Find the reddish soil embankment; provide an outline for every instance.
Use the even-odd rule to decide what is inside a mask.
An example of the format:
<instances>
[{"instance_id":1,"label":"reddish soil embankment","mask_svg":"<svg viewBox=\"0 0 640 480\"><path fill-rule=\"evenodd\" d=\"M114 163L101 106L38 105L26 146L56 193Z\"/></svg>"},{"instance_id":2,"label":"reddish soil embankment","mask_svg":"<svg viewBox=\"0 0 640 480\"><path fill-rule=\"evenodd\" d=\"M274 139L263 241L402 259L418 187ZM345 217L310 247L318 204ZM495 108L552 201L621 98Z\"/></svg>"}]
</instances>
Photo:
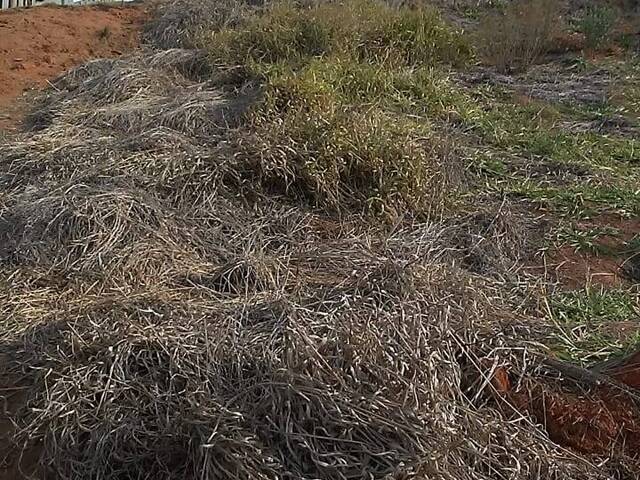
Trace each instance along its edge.
<instances>
[{"instance_id":1,"label":"reddish soil embankment","mask_svg":"<svg viewBox=\"0 0 640 480\"><path fill-rule=\"evenodd\" d=\"M0 12L0 131L15 129L20 117L20 106L18 100L26 90L43 87L48 81L63 72L91 58L114 57L138 47L140 30L146 16L145 5L136 4L127 6L109 6L69 7L46 6L24 9L13 9Z\"/></svg>"},{"instance_id":2,"label":"reddish soil embankment","mask_svg":"<svg viewBox=\"0 0 640 480\"><path fill-rule=\"evenodd\" d=\"M553 441L581 453L606 456L613 452L624 453L629 457L640 459L640 411L638 407L640 380L640 354L636 353L624 359L589 372L567 364L566 369L583 373L584 377L571 379L564 375L571 372L563 372L564 380L533 378L516 386L506 368L497 369L492 379L494 390L520 412L529 414L542 423Z\"/></svg>"}]
</instances>

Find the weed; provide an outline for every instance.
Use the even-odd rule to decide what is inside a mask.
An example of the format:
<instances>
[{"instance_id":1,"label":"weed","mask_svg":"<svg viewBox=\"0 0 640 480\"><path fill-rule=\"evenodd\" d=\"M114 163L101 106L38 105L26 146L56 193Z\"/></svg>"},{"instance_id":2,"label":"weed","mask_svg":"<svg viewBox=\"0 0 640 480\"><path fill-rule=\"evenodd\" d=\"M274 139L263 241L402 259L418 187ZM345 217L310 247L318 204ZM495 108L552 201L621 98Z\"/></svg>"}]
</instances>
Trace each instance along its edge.
<instances>
[{"instance_id":1,"label":"weed","mask_svg":"<svg viewBox=\"0 0 640 480\"><path fill-rule=\"evenodd\" d=\"M478 30L477 40L481 54L486 62L497 67L499 71L506 72L525 69L532 64L550 47L558 29L560 14L558 3L554 0L525 0L514 2L503 9L495 10L482 18Z\"/></svg>"},{"instance_id":2,"label":"weed","mask_svg":"<svg viewBox=\"0 0 640 480\"><path fill-rule=\"evenodd\" d=\"M640 331L637 327L639 302L638 295L622 290L609 290L605 291L583 291L558 294L550 299L550 313L558 328L557 341L554 348L559 355L582 364L591 364L612 356L631 352L640 347ZM623 327L628 323L637 326L625 333Z\"/></svg>"},{"instance_id":3,"label":"weed","mask_svg":"<svg viewBox=\"0 0 640 480\"><path fill-rule=\"evenodd\" d=\"M583 184L559 187L550 187L528 181L514 184L509 187L509 193L521 196L540 203L562 215L571 215L581 219L605 211L614 212L624 215L637 215L640 211L640 198L636 190L621 186L593 185Z\"/></svg>"},{"instance_id":4,"label":"weed","mask_svg":"<svg viewBox=\"0 0 640 480\"><path fill-rule=\"evenodd\" d=\"M112 33L110 27L106 26L104 27L98 31L97 35L100 40L106 40L110 38Z\"/></svg>"},{"instance_id":5,"label":"weed","mask_svg":"<svg viewBox=\"0 0 640 480\"><path fill-rule=\"evenodd\" d=\"M588 8L583 16L580 20L578 25L579 29L585 36L585 40L587 48L595 49L603 47L609 42L611 32L616 20L616 13L612 8L605 6L593 6Z\"/></svg>"},{"instance_id":6,"label":"weed","mask_svg":"<svg viewBox=\"0 0 640 480\"><path fill-rule=\"evenodd\" d=\"M577 251L588 251L596 254L609 255L614 253L611 248L598 242L603 237L618 236L620 233L618 229L611 227L597 227L586 230L579 229L574 226L562 229L558 234L558 240L563 244L569 245Z\"/></svg>"},{"instance_id":7,"label":"weed","mask_svg":"<svg viewBox=\"0 0 640 480\"><path fill-rule=\"evenodd\" d=\"M351 209L393 216L404 210L419 214L441 207L452 177L448 141L433 132L427 119L418 120L415 116L427 116L434 119L445 117L466 100L451 84L445 73L433 68L437 64L462 64L471 57L471 50L463 36L445 23L432 8L394 9L384 4L363 0L351 0L341 4L325 3L302 9L290 3L277 3L244 25L203 36L201 40L217 64L232 68L239 67L244 77L259 78L264 86L263 100L248 117L253 133L243 140L242 152L249 170L267 189L306 200L314 205L333 212Z\"/></svg>"}]
</instances>

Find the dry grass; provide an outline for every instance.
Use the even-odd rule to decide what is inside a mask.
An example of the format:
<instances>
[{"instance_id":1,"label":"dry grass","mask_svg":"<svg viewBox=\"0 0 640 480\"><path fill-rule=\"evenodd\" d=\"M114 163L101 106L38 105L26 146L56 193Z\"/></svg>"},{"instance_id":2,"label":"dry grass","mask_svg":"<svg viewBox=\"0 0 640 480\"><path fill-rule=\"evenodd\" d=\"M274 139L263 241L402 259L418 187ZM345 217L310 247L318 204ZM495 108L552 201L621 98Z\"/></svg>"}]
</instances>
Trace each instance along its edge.
<instances>
[{"instance_id":1,"label":"dry grass","mask_svg":"<svg viewBox=\"0 0 640 480\"><path fill-rule=\"evenodd\" d=\"M284 127L274 122L268 99L232 122L228 114L275 94L266 87L261 98L253 83L233 83L203 80L202 53L171 50L112 61L89 63L58 80L33 117L40 129L9 140L0 146L0 238L0 352L4 377L27 385L25 407L13 415L16 446L42 444L41 468L54 478L111 480L124 478L277 479L432 478L456 480L501 479L605 479L611 471L553 445L539 425L491 399L487 374L502 363L527 376L550 327L521 308L532 301L527 290L509 280L527 243L527 230L503 207L441 221L438 215L397 215L389 225L361 215L361 208L378 188L384 205L402 210L418 198L446 196L448 152L433 144L437 131L419 137L416 125L390 122L388 104L367 111L335 109L323 125L307 125L295 116L314 103L291 104L283 110ZM286 192L294 187L341 212L339 218ZM324 137L298 136L295 128L317 127ZM165 7L164 16L179 15L175 4ZM272 191L281 182L287 195Z\"/></svg>"},{"instance_id":2,"label":"dry grass","mask_svg":"<svg viewBox=\"0 0 640 480\"><path fill-rule=\"evenodd\" d=\"M495 66L500 72L507 72L526 69L551 47L560 29L560 4L554 0L518 0L511 3L503 9L485 15L481 20L477 34L479 49L484 61Z\"/></svg>"},{"instance_id":3,"label":"dry grass","mask_svg":"<svg viewBox=\"0 0 640 480\"><path fill-rule=\"evenodd\" d=\"M193 48L195 39L201 31L216 30L230 26L241 24L249 9L248 3L229 0L201 0L197 1L181 0L177 0L169 2L157 2L156 11L152 20L146 25L144 37L147 42L159 49L186 48Z\"/></svg>"}]
</instances>

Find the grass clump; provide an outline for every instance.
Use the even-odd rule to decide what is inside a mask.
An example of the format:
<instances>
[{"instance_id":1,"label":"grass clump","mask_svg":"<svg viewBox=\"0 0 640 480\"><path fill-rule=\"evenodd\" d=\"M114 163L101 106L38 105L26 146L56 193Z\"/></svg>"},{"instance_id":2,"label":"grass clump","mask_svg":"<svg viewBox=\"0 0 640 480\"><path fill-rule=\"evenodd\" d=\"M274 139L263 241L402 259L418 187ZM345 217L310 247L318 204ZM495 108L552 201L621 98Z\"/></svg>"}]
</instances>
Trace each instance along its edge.
<instances>
[{"instance_id":1,"label":"grass clump","mask_svg":"<svg viewBox=\"0 0 640 480\"><path fill-rule=\"evenodd\" d=\"M277 3L268 9L260 16L255 16L241 26L210 33L201 37L201 44L210 51L215 62L228 66L243 66L253 73L261 74L265 65L284 62L290 65L304 66L311 58L337 54L347 55L356 61L401 65L421 65L439 63L458 65L466 63L471 57L471 48L462 34L446 24L435 10L426 8L416 10L394 9L382 3L363 0L352 0L339 4L323 4L305 10L290 3Z\"/></svg>"},{"instance_id":2,"label":"grass clump","mask_svg":"<svg viewBox=\"0 0 640 480\"><path fill-rule=\"evenodd\" d=\"M602 227L596 227L588 229L582 229L571 226L561 230L558 235L558 240L563 244L569 245L576 251L586 251L601 255L610 255L615 253L612 248L602 244L600 240L604 237L616 237L620 235L620 231L613 227L608 226Z\"/></svg>"},{"instance_id":3,"label":"grass clump","mask_svg":"<svg viewBox=\"0 0 640 480\"><path fill-rule=\"evenodd\" d=\"M558 3L553 0L521 0L511 3L502 9L496 10L486 15L481 19L477 36L477 40L480 52L486 62L496 67L500 72L509 72L515 70L524 70L536 61L544 52L550 48L557 33L560 15Z\"/></svg>"},{"instance_id":4,"label":"grass clump","mask_svg":"<svg viewBox=\"0 0 640 480\"><path fill-rule=\"evenodd\" d=\"M593 49L601 48L608 43L613 28L616 21L616 13L611 7L603 6L592 6L586 10L584 15L579 22L579 29L585 36L585 42L587 47Z\"/></svg>"},{"instance_id":5,"label":"grass clump","mask_svg":"<svg viewBox=\"0 0 640 480\"><path fill-rule=\"evenodd\" d=\"M542 204L559 214L573 216L577 218L586 218L597 213L608 212L613 212L626 216L637 215L640 211L640 201L636 190L621 186L578 184L559 187L543 185L532 181L515 183L508 191L513 194Z\"/></svg>"},{"instance_id":6,"label":"grass clump","mask_svg":"<svg viewBox=\"0 0 640 480\"><path fill-rule=\"evenodd\" d=\"M550 312L560 331L558 337L559 341L555 348L559 355L586 365L605 359L613 355L619 355L631 352L640 347L640 332L637 327L639 300L636 294L623 290L615 290L595 291L587 290L576 292L568 292L556 295L551 299ZM629 329L633 325L637 326Z\"/></svg>"},{"instance_id":7,"label":"grass clump","mask_svg":"<svg viewBox=\"0 0 640 480\"><path fill-rule=\"evenodd\" d=\"M417 120L398 114L390 114L377 107L347 106L340 101L337 89L326 89L322 83L313 85L290 78L270 88L265 105L253 117L254 134L244 151L254 171L268 189L306 200L331 212L354 209L371 213L396 216L404 209L418 213L430 211L444 201L445 185L450 185L452 176L448 170L456 166L449 156L445 143Z\"/></svg>"},{"instance_id":8,"label":"grass clump","mask_svg":"<svg viewBox=\"0 0 640 480\"><path fill-rule=\"evenodd\" d=\"M351 0L340 4L322 4L306 9L287 3L277 3L241 26L221 30L201 38L215 64L240 73L240 78L259 80L263 89L263 100L248 117L254 132L243 137L242 155L250 169L269 190L304 199L316 206L335 212L352 209L385 215L405 209L412 213L423 214L443 202L450 169L447 142L431 128L429 118L441 118L465 98L452 88L443 70L467 62L471 57L471 50L461 33L446 24L433 9L396 9L374 1Z\"/></svg>"}]
</instances>

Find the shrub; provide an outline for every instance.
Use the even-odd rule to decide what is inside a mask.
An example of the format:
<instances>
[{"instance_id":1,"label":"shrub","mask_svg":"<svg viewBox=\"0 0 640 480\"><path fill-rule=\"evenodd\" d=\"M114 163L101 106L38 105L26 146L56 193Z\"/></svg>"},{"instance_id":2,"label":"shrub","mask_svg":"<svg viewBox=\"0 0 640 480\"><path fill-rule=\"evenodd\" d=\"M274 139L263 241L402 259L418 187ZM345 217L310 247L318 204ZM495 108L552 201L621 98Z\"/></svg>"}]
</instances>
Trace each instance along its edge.
<instances>
[{"instance_id":1,"label":"shrub","mask_svg":"<svg viewBox=\"0 0 640 480\"><path fill-rule=\"evenodd\" d=\"M592 6L586 10L586 12L579 22L579 29L585 36L586 46L593 49L602 47L609 41L611 32L616 20L616 16L615 12L612 8L604 6Z\"/></svg>"},{"instance_id":2,"label":"shrub","mask_svg":"<svg viewBox=\"0 0 640 480\"><path fill-rule=\"evenodd\" d=\"M478 44L480 52L486 62L495 66L502 72L525 69L536 61L552 44L554 38L558 31L560 15L559 6L555 0L521 0L513 3L499 11L494 11L484 16L480 23L478 31Z\"/></svg>"}]
</instances>

